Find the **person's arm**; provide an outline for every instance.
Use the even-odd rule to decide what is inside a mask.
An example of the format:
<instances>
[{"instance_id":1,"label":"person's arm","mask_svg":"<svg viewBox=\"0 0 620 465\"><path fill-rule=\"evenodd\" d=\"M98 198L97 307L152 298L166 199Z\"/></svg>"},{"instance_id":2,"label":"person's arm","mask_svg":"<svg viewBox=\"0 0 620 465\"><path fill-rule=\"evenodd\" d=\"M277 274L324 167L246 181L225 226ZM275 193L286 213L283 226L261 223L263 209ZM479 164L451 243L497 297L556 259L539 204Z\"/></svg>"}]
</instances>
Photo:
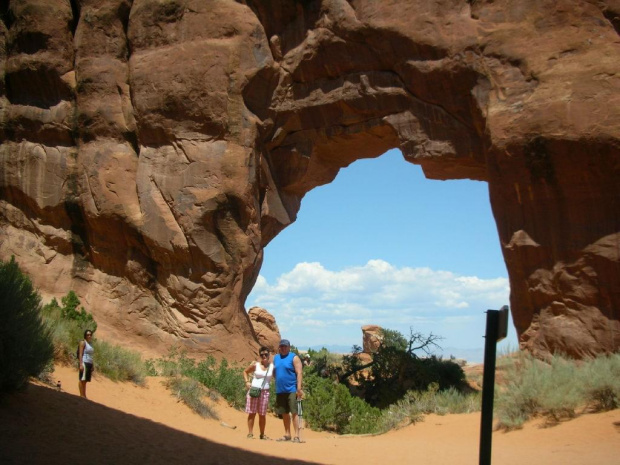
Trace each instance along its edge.
<instances>
[{"instance_id":1,"label":"person's arm","mask_svg":"<svg viewBox=\"0 0 620 465\"><path fill-rule=\"evenodd\" d=\"M256 368L256 363L254 362L244 370L243 375L245 383L245 387L249 389L251 385L251 381L249 380L249 376L255 372Z\"/></svg>"},{"instance_id":2,"label":"person's arm","mask_svg":"<svg viewBox=\"0 0 620 465\"><path fill-rule=\"evenodd\" d=\"M295 356L293 360L293 363L296 374L297 384L297 392L296 394L298 399L301 399L303 396L302 386L303 378L303 369L301 361L299 357Z\"/></svg>"},{"instance_id":3,"label":"person's arm","mask_svg":"<svg viewBox=\"0 0 620 465\"><path fill-rule=\"evenodd\" d=\"M83 370L83 355L85 347L85 343L84 341L80 341L79 346L79 354L78 358L79 364L79 369L82 370Z\"/></svg>"}]
</instances>

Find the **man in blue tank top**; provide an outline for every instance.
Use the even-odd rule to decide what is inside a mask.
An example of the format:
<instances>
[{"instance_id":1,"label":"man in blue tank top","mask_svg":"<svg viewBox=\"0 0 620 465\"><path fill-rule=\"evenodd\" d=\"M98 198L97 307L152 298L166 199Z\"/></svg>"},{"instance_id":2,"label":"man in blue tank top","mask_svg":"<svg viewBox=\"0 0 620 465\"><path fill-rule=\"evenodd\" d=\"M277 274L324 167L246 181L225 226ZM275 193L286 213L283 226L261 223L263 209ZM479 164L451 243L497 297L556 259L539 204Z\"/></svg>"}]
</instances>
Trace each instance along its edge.
<instances>
[{"instance_id":1,"label":"man in blue tank top","mask_svg":"<svg viewBox=\"0 0 620 465\"><path fill-rule=\"evenodd\" d=\"M284 338L279 345L279 353L274 358L274 376L276 383L276 414L282 415L285 431L285 435L277 441L287 441L300 442L299 435L299 424L297 406L297 400L302 398L303 393L302 388L302 364L300 358L295 354L290 351L290 342ZM291 413L295 433L295 437L291 438Z\"/></svg>"}]
</instances>

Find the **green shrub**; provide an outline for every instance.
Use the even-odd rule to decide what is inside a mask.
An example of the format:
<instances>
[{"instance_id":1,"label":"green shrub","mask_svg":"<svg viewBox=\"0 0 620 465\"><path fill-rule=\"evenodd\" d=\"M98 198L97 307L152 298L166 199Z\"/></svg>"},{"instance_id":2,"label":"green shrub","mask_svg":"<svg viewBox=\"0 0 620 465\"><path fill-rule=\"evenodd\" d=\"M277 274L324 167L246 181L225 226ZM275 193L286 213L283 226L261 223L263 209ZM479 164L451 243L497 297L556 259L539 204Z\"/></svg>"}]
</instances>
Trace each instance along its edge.
<instances>
[{"instance_id":1,"label":"green shrub","mask_svg":"<svg viewBox=\"0 0 620 465\"><path fill-rule=\"evenodd\" d=\"M343 432L347 434L365 434L376 433L380 431L379 420L381 416L381 411L378 409L367 404L364 400L354 396L349 399L350 412L351 410L348 423L345 427Z\"/></svg>"},{"instance_id":2,"label":"green shrub","mask_svg":"<svg viewBox=\"0 0 620 465\"><path fill-rule=\"evenodd\" d=\"M143 363L145 364L146 374L148 376L158 376L158 373L156 365L156 360L154 359L148 359Z\"/></svg>"},{"instance_id":3,"label":"green shrub","mask_svg":"<svg viewBox=\"0 0 620 465\"><path fill-rule=\"evenodd\" d=\"M76 310L80 302L76 295L72 290L67 295L61 299L63 306L61 307L55 298L43 307L42 312L43 317L46 324L50 330L54 343L55 353L56 357L65 361L75 361L76 357L76 351L78 344L83 338L85 330L90 329L94 333L98 325L90 314L82 307L80 312Z\"/></svg>"},{"instance_id":4,"label":"green shrub","mask_svg":"<svg viewBox=\"0 0 620 465\"><path fill-rule=\"evenodd\" d=\"M202 400L209 394L202 384L195 380L190 378L176 376L170 378L166 381L166 385L178 399L182 401L191 409L200 415L201 417L208 418L218 419L217 413L208 405Z\"/></svg>"},{"instance_id":5,"label":"green shrub","mask_svg":"<svg viewBox=\"0 0 620 465\"><path fill-rule=\"evenodd\" d=\"M30 376L37 376L43 371L53 357L53 346L50 332L43 323L41 317L41 299L39 295L34 289L29 278L21 272L13 256L9 262L0 262L0 392L9 392L23 387Z\"/></svg>"},{"instance_id":6,"label":"green shrub","mask_svg":"<svg viewBox=\"0 0 620 465\"><path fill-rule=\"evenodd\" d=\"M226 359L220 360L219 365L211 355L208 358L197 364L195 368L191 373L192 377L202 383L207 387L218 392L233 408L244 408L246 401L246 390L242 372L243 368L236 364L229 364Z\"/></svg>"},{"instance_id":7,"label":"green shrub","mask_svg":"<svg viewBox=\"0 0 620 465\"><path fill-rule=\"evenodd\" d=\"M345 386L328 379L320 377L314 373L304 377L304 383L307 396L304 402L304 415L309 427L316 430L329 430L339 433L347 433L356 434L377 432L377 421L380 416L380 411L372 407L359 398L353 397Z\"/></svg>"},{"instance_id":8,"label":"green shrub","mask_svg":"<svg viewBox=\"0 0 620 465\"><path fill-rule=\"evenodd\" d=\"M245 406L246 396L246 391L242 373L243 368L235 364L230 365L225 359L218 363L212 355L199 363L192 359L187 357L186 352L173 347L165 357L155 360L153 364L156 368L158 375L169 377L182 376L196 380L211 390L218 392L233 408L241 408Z\"/></svg>"},{"instance_id":9,"label":"green shrub","mask_svg":"<svg viewBox=\"0 0 620 465\"><path fill-rule=\"evenodd\" d=\"M42 308L42 312L46 324L52 336L56 357L66 362L76 362L76 353L79 342L83 339L84 332L88 329L95 332L97 324L92 315L82 307L78 310L80 302L77 296L73 291L69 291L66 296L61 299L62 305L61 307L55 298ZM93 344L95 350L94 361L96 371L115 381L130 381L142 386L147 373L147 367L143 362L139 353L99 339L94 339Z\"/></svg>"},{"instance_id":10,"label":"green shrub","mask_svg":"<svg viewBox=\"0 0 620 465\"><path fill-rule=\"evenodd\" d=\"M97 328L97 324L91 314L87 312L83 306L78 312L78 307L80 304L80 300L72 289L66 296L61 299L63 306L61 309L61 319L73 321L81 328L82 332L89 329L94 333Z\"/></svg>"},{"instance_id":11,"label":"green shrub","mask_svg":"<svg viewBox=\"0 0 620 465\"><path fill-rule=\"evenodd\" d=\"M147 373L146 366L142 360L141 355L137 352L129 350L117 345L114 345L102 340L96 340L93 342L94 350L94 363L95 369L110 379L116 381L130 381L139 385L144 385L146 374Z\"/></svg>"},{"instance_id":12,"label":"green shrub","mask_svg":"<svg viewBox=\"0 0 620 465\"><path fill-rule=\"evenodd\" d=\"M154 365L158 375L168 377L180 376L181 375L189 377L193 374L196 368L194 360L187 357L187 352L180 350L177 346L170 348L167 355L154 361Z\"/></svg>"}]
</instances>

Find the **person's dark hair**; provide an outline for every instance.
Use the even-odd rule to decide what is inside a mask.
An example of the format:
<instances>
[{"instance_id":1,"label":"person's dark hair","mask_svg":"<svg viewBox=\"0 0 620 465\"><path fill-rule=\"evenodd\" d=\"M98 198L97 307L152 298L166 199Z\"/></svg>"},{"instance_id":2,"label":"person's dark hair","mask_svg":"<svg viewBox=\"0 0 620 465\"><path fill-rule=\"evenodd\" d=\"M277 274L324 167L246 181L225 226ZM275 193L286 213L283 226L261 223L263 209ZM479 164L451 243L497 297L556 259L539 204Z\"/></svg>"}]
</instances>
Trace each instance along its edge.
<instances>
[{"instance_id":1,"label":"person's dark hair","mask_svg":"<svg viewBox=\"0 0 620 465\"><path fill-rule=\"evenodd\" d=\"M264 346L261 346L259 349L259 353L265 351L270 353L271 352L270 349Z\"/></svg>"},{"instance_id":2,"label":"person's dark hair","mask_svg":"<svg viewBox=\"0 0 620 465\"><path fill-rule=\"evenodd\" d=\"M83 336L85 340L87 333L91 332L89 333L93 334L93 331L89 329L87 329L84 331L84 335Z\"/></svg>"}]
</instances>

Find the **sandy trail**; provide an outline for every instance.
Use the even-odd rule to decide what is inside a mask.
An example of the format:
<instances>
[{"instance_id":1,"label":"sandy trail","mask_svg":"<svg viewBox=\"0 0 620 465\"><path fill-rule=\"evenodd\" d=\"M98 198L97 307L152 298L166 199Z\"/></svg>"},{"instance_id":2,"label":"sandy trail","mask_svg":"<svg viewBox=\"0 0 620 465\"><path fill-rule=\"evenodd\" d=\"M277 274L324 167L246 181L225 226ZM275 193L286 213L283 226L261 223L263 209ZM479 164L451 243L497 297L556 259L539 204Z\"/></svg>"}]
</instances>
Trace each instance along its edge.
<instances>
[{"instance_id":1,"label":"sandy trail","mask_svg":"<svg viewBox=\"0 0 620 465\"><path fill-rule=\"evenodd\" d=\"M0 464L49 464L62 463L119 464L283 464L287 463L362 464L402 463L470 465L478 464L480 414L427 416L423 422L384 435L369 437L339 437L333 434L304 430L305 445L246 439L246 415L222 404L216 407L221 420L202 419L176 400L162 384L162 378L148 378L146 388L126 383L115 383L98 375L88 387L89 402L78 397L77 376L75 368L58 366L53 378L62 382L63 391L32 384L27 391L5 398L0 407ZM493 463L505 465L564 465L569 464L610 465L620 463L620 409L610 412L586 415L553 427L543 427L542 422L530 422L524 429L508 433L496 432L493 437ZM274 439L283 433L281 421L271 415L267 421L267 434ZM222 426L222 421L236 429Z\"/></svg>"}]
</instances>

